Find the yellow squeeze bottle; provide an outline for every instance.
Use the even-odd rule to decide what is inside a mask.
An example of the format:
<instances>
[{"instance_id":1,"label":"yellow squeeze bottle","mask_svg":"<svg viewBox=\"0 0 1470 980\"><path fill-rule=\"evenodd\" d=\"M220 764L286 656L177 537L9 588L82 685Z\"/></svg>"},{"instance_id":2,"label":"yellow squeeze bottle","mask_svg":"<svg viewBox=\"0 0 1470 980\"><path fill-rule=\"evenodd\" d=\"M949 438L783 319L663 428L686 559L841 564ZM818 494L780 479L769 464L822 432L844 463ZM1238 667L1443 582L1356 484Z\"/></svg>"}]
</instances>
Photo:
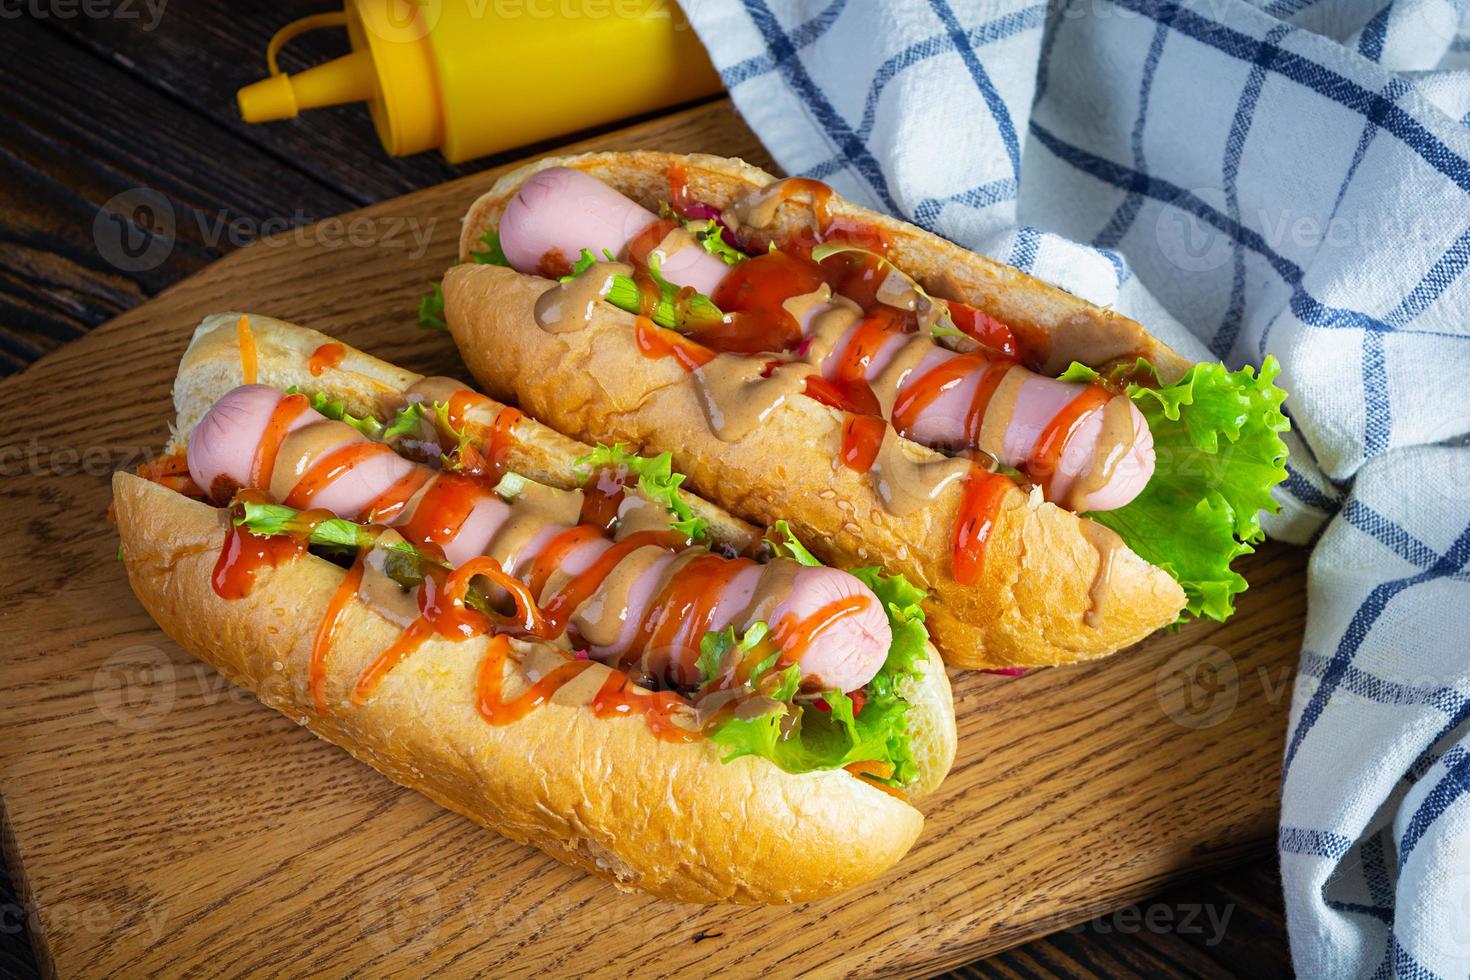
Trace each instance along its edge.
<instances>
[{"instance_id":1,"label":"yellow squeeze bottle","mask_svg":"<svg viewBox=\"0 0 1470 980\"><path fill-rule=\"evenodd\" d=\"M451 164L712 94L722 85L695 33L672 0L345 0L345 10L304 17L279 30L266 48L270 76L238 91L240 115L249 123L294 118L301 110L366 100L385 150L397 156L439 148ZM291 76L280 73L276 55L289 40L322 27L346 27L353 52Z\"/></svg>"}]
</instances>

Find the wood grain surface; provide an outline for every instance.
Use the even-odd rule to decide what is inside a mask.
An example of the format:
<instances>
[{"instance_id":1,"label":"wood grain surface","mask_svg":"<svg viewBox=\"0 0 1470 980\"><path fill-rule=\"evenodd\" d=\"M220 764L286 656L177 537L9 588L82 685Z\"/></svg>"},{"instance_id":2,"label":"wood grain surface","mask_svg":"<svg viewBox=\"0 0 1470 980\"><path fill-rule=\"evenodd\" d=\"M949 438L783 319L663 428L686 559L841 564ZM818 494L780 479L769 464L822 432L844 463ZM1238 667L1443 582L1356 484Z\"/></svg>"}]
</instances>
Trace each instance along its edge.
<instances>
[{"instance_id":1,"label":"wood grain surface","mask_svg":"<svg viewBox=\"0 0 1470 980\"><path fill-rule=\"evenodd\" d=\"M43 359L0 388L10 532L0 539L0 778L6 813L6 854L34 911L32 936L42 969L59 975L317 972L653 973L800 970L826 975L927 974L1082 921L1159 890L1168 881L1267 853L1274 830L1282 735L1304 611L1304 552L1270 546L1243 564L1252 586L1229 625L1195 624L1097 664L1010 678L972 673L954 676L962 748L953 775L923 807L929 822L918 846L896 869L866 889L789 910L675 906L628 895L488 833L389 782L237 691L164 638L129 594L105 515L109 472L157 450L167 436L169 380L191 329L206 312L241 307L304 322L421 372L462 374L448 339L413 329L415 297L452 260L460 212L499 172L492 170L244 247ZM768 162L723 101L594 139L588 146L714 151Z\"/></svg>"}]
</instances>

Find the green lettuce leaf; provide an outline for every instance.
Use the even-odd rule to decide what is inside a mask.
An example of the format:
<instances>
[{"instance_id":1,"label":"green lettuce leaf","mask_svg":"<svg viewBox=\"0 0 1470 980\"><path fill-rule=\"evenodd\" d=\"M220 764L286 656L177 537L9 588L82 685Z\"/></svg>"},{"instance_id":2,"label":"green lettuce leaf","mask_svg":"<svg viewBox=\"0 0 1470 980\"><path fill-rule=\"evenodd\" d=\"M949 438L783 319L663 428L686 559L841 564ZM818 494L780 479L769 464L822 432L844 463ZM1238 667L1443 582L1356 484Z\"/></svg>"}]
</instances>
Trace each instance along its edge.
<instances>
[{"instance_id":1,"label":"green lettuce leaf","mask_svg":"<svg viewBox=\"0 0 1470 980\"><path fill-rule=\"evenodd\" d=\"M297 509L282 504L244 501L239 503L234 522L260 537L269 537L299 534L305 529ZM312 526L308 541L309 545L342 550L355 550L374 546L378 533L370 527L340 518L333 518L319 522ZM406 541L395 545L395 550L417 553Z\"/></svg>"},{"instance_id":2,"label":"green lettuce leaf","mask_svg":"<svg viewBox=\"0 0 1470 980\"><path fill-rule=\"evenodd\" d=\"M260 537L297 536L307 531L299 510L284 505L241 501L234 508L233 521ZM380 529L339 518L333 518L312 524L307 541L309 545L326 551L353 554L363 549L370 549L378 545ZM387 554L382 570L403 588L414 588L422 582L427 566L437 566L447 570L453 567L448 562L425 554L406 541L398 540L385 547ZM465 602L469 607L493 615L495 610L488 597L473 585L466 591Z\"/></svg>"},{"instance_id":3,"label":"green lettuce leaf","mask_svg":"<svg viewBox=\"0 0 1470 980\"><path fill-rule=\"evenodd\" d=\"M383 441L388 441L408 435L416 435L419 431L424 418L423 403L415 402L398 411L392 423L384 429L381 437Z\"/></svg>"},{"instance_id":4,"label":"green lettuce leaf","mask_svg":"<svg viewBox=\"0 0 1470 980\"><path fill-rule=\"evenodd\" d=\"M702 221L689 220L683 222L683 226L706 252L719 258L727 264L732 266L746 259L746 255L726 242L723 235L723 230L718 221L713 218L709 218Z\"/></svg>"},{"instance_id":5,"label":"green lettuce leaf","mask_svg":"<svg viewBox=\"0 0 1470 980\"><path fill-rule=\"evenodd\" d=\"M695 664L701 678L701 688L723 675L731 649L739 650L735 659L736 663L768 635L769 629L766 623L758 621L750 626L743 637L737 635L733 626L722 631L706 633L701 640L700 654ZM773 664L778 653L774 653L768 658L760 662L751 674L758 677Z\"/></svg>"},{"instance_id":6,"label":"green lettuce leaf","mask_svg":"<svg viewBox=\"0 0 1470 980\"><path fill-rule=\"evenodd\" d=\"M349 424L365 436L376 441L388 442L406 435L418 433L420 422L425 417L422 403L413 403L398 410L393 419L386 425L374 416L356 417L347 412L345 400L331 398L321 391L309 395L311 408L327 418ZM294 386L287 389L288 393L304 393Z\"/></svg>"},{"instance_id":7,"label":"green lettuce leaf","mask_svg":"<svg viewBox=\"0 0 1470 980\"><path fill-rule=\"evenodd\" d=\"M650 317L657 325L671 329L681 329L685 324L678 321L676 299L681 288L664 279L659 270L659 263L655 260L650 263L649 272L659 289L660 297ZM631 276L615 275L604 299L613 306L633 314L642 314L642 296L635 280ZM706 295L694 294L684 305L690 320L701 322L718 322L724 315ZM583 249L569 276L561 278L563 282L582 274L599 260L589 249Z\"/></svg>"},{"instance_id":8,"label":"green lettuce leaf","mask_svg":"<svg viewBox=\"0 0 1470 980\"><path fill-rule=\"evenodd\" d=\"M822 564L798 539L785 520L777 520L768 531L765 540L772 550L776 557L790 558L805 566L817 566Z\"/></svg>"},{"instance_id":9,"label":"green lettuce leaf","mask_svg":"<svg viewBox=\"0 0 1470 980\"><path fill-rule=\"evenodd\" d=\"M669 524L675 531L694 541L704 540L707 535L707 522L695 516L678 489L685 479L684 475L672 471L671 453L665 452L653 457L643 457L627 451L622 443L611 446L600 444L591 452L577 459L573 464L574 470L581 474L584 480L603 467L620 469L637 476L638 490L649 500L664 507L675 519Z\"/></svg>"},{"instance_id":10,"label":"green lettuce leaf","mask_svg":"<svg viewBox=\"0 0 1470 980\"><path fill-rule=\"evenodd\" d=\"M437 282L431 282L431 290L420 297L417 309L417 325L420 329L445 331L449 330L444 316L444 300L441 283Z\"/></svg>"},{"instance_id":11,"label":"green lettuce leaf","mask_svg":"<svg viewBox=\"0 0 1470 980\"><path fill-rule=\"evenodd\" d=\"M1175 384L1148 386L1130 382L1126 392L1149 421L1158 463L1153 476L1139 497L1120 509L1088 514L1091 519L1115 530L1141 558L1169 572L1184 587L1187 615L1223 621L1234 612L1234 596L1245 590L1247 581L1229 566L1236 557L1254 552L1251 544L1264 538L1259 513L1278 509L1270 490L1286 478L1286 447L1280 435L1290 427L1280 407L1286 394L1272 382L1281 370L1275 357L1267 357L1258 375L1250 365L1232 373L1219 363L1198 363ZM1061 377L1068 381L1095 381L1097 372L1075 363ZM1150 363L1141 358L1127 373L1133 377L1158 377Z\"/></svg>"},{"instance_id":12,"label":"green lettuce leaf","mask_svg":"<svg viewBox=\"0 0 1470 980\"><path fill-rule=\"evenodd\" d=\"M442 433L456 440L456 445L447 452L441 454L441 462L444 468L452 470L458 469L458 457L462 450L473 441L465 429L458 429L453 426L449 418L449 406L447 402L441 402L435 401L432 406L436 419L436 424Z\"/></svg>"},{"instance_id":13,"label":"green lettuce leaf","mask_svg":"<svg viewBox=\"0 0 1470 980\"><path fill-rule=\"evenodd\" d=\"M530 481L519 474L507 471L492 489L495 493L508 503L523 492Z\"/></svg>"},{"instance_id":14,"label":"green lettuce leaf","mask_svg":"<svg viewBox=\"0 0 1470 980\"><path fill-rule=\"evenodd\" d=\"M477 264L485 264L512 267L502 248L497 231L492 229L487 229L480 237L480 242L486 247L481 250L473 250L468 253L470 261Z\"/></svg>"},{"instance_id":15,"label":"green lettuce leaf","mask_svg":"<svg viewBox=\"0 0 1470 980\"><path fill-rule=\"evenodd\" d=\"M908 703L900 692L926 669L928 636L920 604L926 594L901 575L888 576L876 567L855 570L851 573L874 591L888 615L894 638L884 665L864 689L866 699L860 711L855 712L853 699L841 691L822 692L827 712L795 700L795 678L784 677L776 692L783 707L751 719L728 718L709 735L722 750L726 761L746 755L758 755L793 773L835 769L859 762L875 762L889 766L893 774L882 782L902 787L918 775L908 735ZM701 645L701 673L707 678L715 676L730 646L751 641L736 639L733 629L720 634L707 634ZM782 719L793 711L798 716L783 738ZM757 667L770 669L775 656Z\"/></svg>"},{"instance_id":16,"label":"green lettuce leaf","mask_svg":"<svg viewBox=\"0 0 1470 980\"><path fill-rule=\"evenodd\" d=\"M323 392L317 392L308 396L310 400L310 408L327 418L349 424L369 439L381 439L384 427L381 421L372 416L356 417L347 412L345 402L340 399L331 399ZM305 393L293 386L286 390L288 394Z\"/></svg>"}]
</instances>

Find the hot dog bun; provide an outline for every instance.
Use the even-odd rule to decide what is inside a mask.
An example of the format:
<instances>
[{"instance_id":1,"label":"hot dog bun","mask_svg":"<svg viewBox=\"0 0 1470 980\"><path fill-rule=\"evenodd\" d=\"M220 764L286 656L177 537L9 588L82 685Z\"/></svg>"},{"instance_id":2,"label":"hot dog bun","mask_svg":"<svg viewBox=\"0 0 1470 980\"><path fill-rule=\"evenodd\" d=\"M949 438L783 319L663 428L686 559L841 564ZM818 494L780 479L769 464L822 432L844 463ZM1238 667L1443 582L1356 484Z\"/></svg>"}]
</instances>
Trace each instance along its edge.
<instances>
[{"instance_id":1,"label":"hot dog bun","mask_svg":"<svg viewBox=\"0 0 1470 980\"><path fill-rule=\"evenodd\" d=\"M401 628L361 602L352 601L332 647L326 686L328 712L316 713L307 673L315 631L346 572L313 554L262 571L244 599L220 599L209 583L224 534L227 513L135 476L119 472L113 482L123 561L136 595L167 634L236 684L393 779L492 829L629 889L641 889L671 901L769 903L809 900L870 879L895 863L916 840L923 818L911 805L843 771L790 775L762 758L744 757L725 764L711 742L674 743L658 739L638 718L599 718L586 706L608 672L597 664L559 690L547 704L506 726L491 726L475 710L476 679L488 637L458 642L430 638L384 680L377 696L360 707L345 706L353 680L401 635ZM329 337L281 321L251 315L259 382L324 392L365 414L419 377L348 347L336 368L311 376L306 358ZM173 393L180 414L171 449L182 449L192 426L214 400L241 382L242 371L235 313L205 319L183 360ZM954 756L954 720L947 680L931 648L930 668L912 699L913 746L924 774L909 789L916 795L937 786ZM570 462L587 449L526 418L514 428L516 458L528 475L572 485ZM542 644L513 641L503 683L511 695L562 658ZM702 511L728 542L754 542L754 530L705 503Z\"/></svg>"},{"instance_id":2,"label":"hot dog bun","mask_svg":"<svg viewBox=\"0 0 1470 980\"><path fill-rule=\"evenodd\" d=\"M838 463L844 413L803 397L790 398L744 437L726 442L712 434L685 372L669 358L650 359L636 349L633 316L600 302L587 329L552 334L536 325L533 307L548 281L498 266L463 264L445 276L446 319L470 370L488 391L516 402L558 429L586 439L627 441L650 451L669 450L694 489L752 521L787 519L820 558L842 568L880 562L928 589L928 623L949 664L965 668L1060 665L1109 654L1174 621L1185 602L1175 579L1123 547L1114 553L1111 572L1099 580L1104 559L1078 515L1014 487L1006 491L989 538L980 581L963 587L950 575L950 551L963 489L952 484L932 504L902 517L880 505L869 478ZM1126 317L1100 308L905 223L832 197L829 211L876 225L892 240L887 257L933 292L975 305L1011 325L1028 350L1043 352L1041 370L1058 372L1074 359L1099 367L1124 357L1147 356L1167 381L1182 376L1190 364ZM553 165L583 170L654 211L667 196L669 164L682 161L693 197L719 208L776 178L738 160L637 151L543 160L507 175L469 208L460 251L467 257L529 176ZM776 209L776 228L809 222L810 208L797 199ZM940 459L940 454L904 439L901 449L912 460ZM1107 610L1089 626L1086 613L1094 607Z\"/></svg>"}]
</instances>

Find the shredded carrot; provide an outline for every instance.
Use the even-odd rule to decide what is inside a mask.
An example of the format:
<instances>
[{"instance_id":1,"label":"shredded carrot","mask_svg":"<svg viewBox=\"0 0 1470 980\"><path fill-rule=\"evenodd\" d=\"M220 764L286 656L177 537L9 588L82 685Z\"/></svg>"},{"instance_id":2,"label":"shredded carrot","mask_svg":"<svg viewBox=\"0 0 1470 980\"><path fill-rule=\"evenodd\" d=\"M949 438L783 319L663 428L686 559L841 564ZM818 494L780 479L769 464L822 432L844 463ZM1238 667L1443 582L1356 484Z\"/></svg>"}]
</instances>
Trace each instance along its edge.
<instances>
[{"instance_id":1,"label":"shredded carrot","mask_svg":"<svg viewBox=\"0 0 1470 980\"><path fill-rule=\"evenodd\" d=\"M256 384L258 372L258 358L255 340L249 324L247 315L242 315L237 325L237 333L239 341L243 380L243 384Z\"/></svg>"}]
</instances>

